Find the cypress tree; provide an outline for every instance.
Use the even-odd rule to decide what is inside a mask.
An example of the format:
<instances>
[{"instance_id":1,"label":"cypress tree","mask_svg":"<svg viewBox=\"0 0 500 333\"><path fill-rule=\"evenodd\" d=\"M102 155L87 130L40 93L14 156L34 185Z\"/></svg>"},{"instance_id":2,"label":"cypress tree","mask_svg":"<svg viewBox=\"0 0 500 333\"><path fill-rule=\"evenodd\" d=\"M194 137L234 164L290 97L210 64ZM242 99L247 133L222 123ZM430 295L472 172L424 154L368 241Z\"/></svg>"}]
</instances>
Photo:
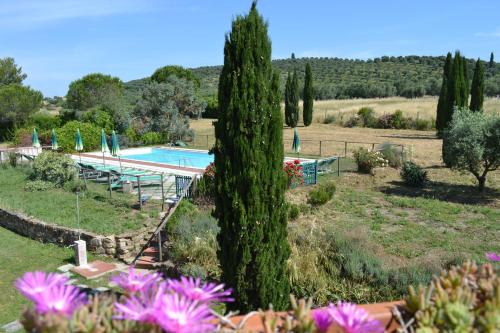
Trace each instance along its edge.
<instances>
[{"instance_id":1,"label":"cypress tree","mask_svg":"<svg viewBox=\"0 0 500 333\"><path fill-rule=\"evenodd\" d=\"M248 15L234 18L231 31L226 37L224 51L224 63L220 78L218 95L219 115L215 125L216 142L214 147L216 174L215 178L216 192L214 216L218 219L220 230L218 237L219 248L218 255L222 270L221 280L232 289L236 301L228 305L233 309L238 309L244 312L267 307L272 303L276 309L282 310L287 307L290 289L286 269L286 263L290 253L287 237L287 213L284 197L286 182L283 166L284 153L282 132L283 120L280 104L279 74L273 70L271 63L271 45L266 24L258 12L254 1Z\"/></svg>"},{"instance_id":2,"label":"cypress tree","mask_svg":"<svg viewBox=\"0 0 500 333\"><path fill-rule=\"evenodd\" d=\"M492 51L490 55L489 68L494 68L495 66L494 55Z\"/></svg>"},{"instance_id":3,"label":"cypress tree","mask_svg":"<svg viewBox=\"0 0 500 333\"><path fill-rule=\"evenodd\" d=\"M295 70L294 72L291 80L290 91L291 119L292 119L291 126L293 128L297 126L298 122L300 109L299 106L300 96L298 80L297 73Z\"/></svg>"},{"instance_id":4,"label":"cypress tree","mask_svg":"<svg viewBox=\"0 0 500 333\"><path fill-rule=\"evenodd\" d=\"M449 81L451 77L452 61L452 56L450 52L448 52L445 63L443 71L442 85L441 88L437 108L436 123L436 127L439 135L443 131L446 126L446 122L448 110L448 103L449 99L448 94Z\"/></svg>"},{"instance_id":5,"label":"cypress tree","mask_svg":"<svg viewBox=\"0 0 500 333\"><path fill-rule=\"evenodd\" d=\"M289 71L287 77L287 78L285 86L285 122L287 126L292 127L293 123L293 110L291 97L292 93L291 87L292 82L292 79Z\"/></svg>"},{"instance_id":6,"label":"cypress tree","mask_svg":"<svg viewBox=\"0 0 500 333\"><path fill-rule=\"evenodd\" d=\"M462 106L467 106L470 92L470 89L468 75L468 68L467 61L465 57L462 57L462 63L461 61L462 69L463 85L461 93L462 93L462 98L464 105Z\"/></svg>"},{"instance_id":7,"label":"cypress tree","mask_svg":"<svg viewBox=\"0 0 500 333\"><path fill-rule=\"evenodd\" d=\"M484 93L484 68L479 58L478 59L475 66L472 83L471 90L471 95L470 110L475 111L479 111L483 109Z\"/></svg>"},{"instance_id":8,"label":"cypress tree","mask_svg":"<svg viewBox=\"0 0 500 333\"><path fill-rule=\"evenodd\" d=\"M313 81L310 63L307 63L305 70L305 79L303 95L303 122L305 126L309 126L312 123L313 113L314 94Z\"/></svg>"}]
</instances>

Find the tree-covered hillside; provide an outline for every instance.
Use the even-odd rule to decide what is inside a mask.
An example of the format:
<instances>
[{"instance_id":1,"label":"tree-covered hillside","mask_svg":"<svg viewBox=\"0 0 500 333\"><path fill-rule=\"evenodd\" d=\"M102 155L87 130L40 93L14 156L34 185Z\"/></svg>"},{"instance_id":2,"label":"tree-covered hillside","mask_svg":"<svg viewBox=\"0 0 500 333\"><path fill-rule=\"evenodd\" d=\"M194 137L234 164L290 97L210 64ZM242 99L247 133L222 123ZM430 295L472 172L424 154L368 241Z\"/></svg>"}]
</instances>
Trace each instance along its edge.
<instances>
[{"instance_id":1,"label":"tree-covered hillside","mask_svg":"<svg viewBox=\"0 0 500 333\"><path fill-rule=\"evenodd\" d=\"M438 95L440 90L443 68L445 57L418 56L392 57L384 56L384 57L366 60L360 60L333 58L306 58L273 60L273 66L281 71L282 91L286 80L287 73L297 69L299 80L299 86L303 86L306 62L311 64L317 99L327 99L383 97L392 96L416 97L424 95ZM221 66L197 67L193 71L200 81L203 95L211 95L216 93ZM487 69L485 75L485 93L489 96L495 96L500 95L500 64L496 62L493 68L488 62L484 62L483 66ZM468 77L472 79L475 59L467 59L468 71Z\"/></svg>"}]
</instances>

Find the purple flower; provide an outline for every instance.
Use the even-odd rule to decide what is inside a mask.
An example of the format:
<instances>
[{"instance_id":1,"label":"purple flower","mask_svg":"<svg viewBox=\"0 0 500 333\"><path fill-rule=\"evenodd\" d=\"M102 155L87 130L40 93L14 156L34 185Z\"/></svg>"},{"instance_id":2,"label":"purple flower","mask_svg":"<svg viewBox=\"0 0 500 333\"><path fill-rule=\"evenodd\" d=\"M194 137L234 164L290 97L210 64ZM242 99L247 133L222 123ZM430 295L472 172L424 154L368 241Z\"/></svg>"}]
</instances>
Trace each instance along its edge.
<instances>
[{"instance_id":1,"label":"purple flower","mask_svg":"<svg viewBox=\"0 0 500 333\"><path fill-rule=\"evenodd\" d=\"M331 304L328 308L328 311L334 322L342 328L347 333L383 333L384 329L379 321L372 319L367 311L355 305L355 304L339 302L336 306Z\"/></svg>"},{"instance_id":2,"label":"purple flower","mask_svg":"<svg viewBox=\"0 0 500 333\"><path fill-rule=\"evenodd\" d=\"M313 310L311 314L316 326L320 332L321 333L326 333L333 321L333 320L328 310L329 309L319 309L317 310Z\"/></svg>"},{"instance_id":3,"label":"purple flower","mask_svg":"<svg viewBox=\"0 0 500 333\"><path fill-rule=\"evenodd\" d=\"M175 292L192 300L208 303L215 302L229 302L234 300L229 297L231 293L231 290L224 290L224 284L206 283L202 283L199 278L195 279L191 277L187 278L182 276L180 280L169 280L167 281L169 288Z\"/></svg>"},{"instance_id":4,"label":"purple flower","mask_svg":"<svg viewBox=\"0 0 500 333\"><path fill-rule=\"evenodd\" d=\"M145 323L155 324L158 323L156 319L156 313L161 308L162 302L162 298L165 294L166 287L166 283L164 282L155 286L151 286L147 289L142 289L137 293L126 298L124 303L115 303L115 308L118 314L115 318L119 319L123 319L137 321Z\"/></svg>"},{"instance_id":5,"label":"purple flower","mask_svg":"<svg viewBox=\"0 0 500 333\"><path fill-rule=\"evenodd\" d=\"M36 301L39 295L52 288L56 286L64 285L69 279L63 275L54 273L48 273L37 271L35 272L28 272L24 274L21 278L17 279L15 286L24 296L32 301Z\"/></svg>"},{"instance_id":6,"label":"purple flower","mask_svg":"<svg viewBox=\"0 0 500 333\"><path fill-rule=\"evenodd\" d=\"M211 322L215 319L209 307L205 304L174 293L175 294L167 294L162 297L162 303L160 308L156 314L159 324L163 329L165 331L171 333L202 333L214 331L215 327Z\"/></svg>"},{"instance_id":7,"label":"purple flower","mask_svg":"<svg viewBox=\"0 0 500 333\"><path fill-rule=\"evenodd\" d=\"M147 290L153 285L161 281L160 275L157 273L152 274L144 273L146 274L133 272L135 271L132 265L129 270L128 274L123 273L117 276L111 278L111 281L115 283L123 289L131 293L134 293L143 290Z\"/></svg>"},{"instance_id":8,"label":"purple flower","mask_svg":"<svg viewBox=\"0 0 500 333\"><path fill-rule=\"evenodd\" d=\"M68 317L72 315L75 310L86 302L86 296L77 287L70 285L60 285L60 284L51 287L43 292L36 295L34 302L36 311L41 314L50 313L62 314Z\"/></svg>"},{"instance_id":9,"label":"purple flower","mask_svg":"<svg viewBox=\"0 0 500 333\"><path fill-rule=\"evenodd\" d=\"M498 254L493 252L490 252L486 253L486 258L491 261L500 261L500 254Z\"/></svg>"}]
</instances>

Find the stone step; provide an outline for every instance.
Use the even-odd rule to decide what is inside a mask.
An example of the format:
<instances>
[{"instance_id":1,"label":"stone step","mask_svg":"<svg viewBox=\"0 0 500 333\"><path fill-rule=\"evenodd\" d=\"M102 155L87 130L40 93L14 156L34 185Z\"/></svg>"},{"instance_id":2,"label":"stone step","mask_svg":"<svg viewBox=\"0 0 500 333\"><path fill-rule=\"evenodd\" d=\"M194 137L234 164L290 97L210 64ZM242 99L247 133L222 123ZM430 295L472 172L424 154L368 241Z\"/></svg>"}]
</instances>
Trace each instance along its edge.
<instances>
[{"instance_id":1,"label":"stone step","mask_svg":"<svg viewBox=\"0 0 500 333\"><path fill-rule=\"evenodd\" d=\"M141 257L136 261L135 265L135 268L142 269L148 269L150 270L155 269L158 263L155 258L149 257Z\"/></svg>"},{"instance_id":2,"label":"stone step","mask_svg":"<svg viewBox=\"0 0 500 333\"><path fill-rule=\"evenodd\" d=\"M147 247L143 252L143 256L155 256L155 258L158 254L158 249L155 247Z\"/></svg>"}]
</instances>

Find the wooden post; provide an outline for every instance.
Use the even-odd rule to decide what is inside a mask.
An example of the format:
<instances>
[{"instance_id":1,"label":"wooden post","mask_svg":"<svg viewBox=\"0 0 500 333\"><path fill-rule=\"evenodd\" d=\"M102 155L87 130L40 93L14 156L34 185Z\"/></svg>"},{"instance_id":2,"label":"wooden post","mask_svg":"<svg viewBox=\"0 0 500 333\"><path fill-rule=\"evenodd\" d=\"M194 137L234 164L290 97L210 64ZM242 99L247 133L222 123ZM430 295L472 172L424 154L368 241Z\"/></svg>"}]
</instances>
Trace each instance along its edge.
<instances>
[{"instance_id":1,"label":"wooden post","mask_svg":"<svg viewBox=\"0 0 500 333\"><path fill-rule=\"evenodd\" d=\"M161 177L161 188L162 204L162 211L166 210L165 209L165 203L164 186L164 176L162 172Z\"/></svg>"},{"instance_id":2,"label":"wooden post","mask_svg":"<svg viewBox=\"0 0 500 333\"><path fill-rule=\"evenodd\" d=\"M319 155L321 158L322 154L322 142L320 139L319 144Z\"/></svg>"},{"instance_id":3,"label":"wooden post","mask_svg":"<svg viewBox=\"0 0 500 333\"><path fill-rule=\"evenodd\" d=\"M375 143L372 143L372 151L374 151L374 149Z\"/></svg>"},{"instance_id":4,"label":"wooden post","mask_svg":"<svg viewBox=\"0 0 500 333\"><path fill-rule=\"evenodd\" d=\"M160 262L164 261L162 259L162 252L161 235L161 230L159 230L158 234L157 238L158 237L157 241L158 243L158 258L159 262Z\"/></svg>"},{"instance_id":5,"label":"wooden post","mask_svg":"<svg viewBox=\"0 0 500 333\"><path fill-rule=\"evenodd\" d=\"M347 141L345 141L344 158L345 157L347 157Z\"/></svg>"},{"instance_id":6,"label":"wooden post","mask_svg":"<svg viewBox=\"0 0 500 333\"><path fill-rule=\"evenodd\" d=\"M112 192L111 181L110 172L107 173L108 178L108 182L109 190L110 197L112 196Z\"/></svg>"},{"instance_id":7,"label":"wooden post","mask_svg":"<svg viewBox=\"0 0 500 333\"><path fill-rule=\"evenodd\" d=\"M136 176L138 185L138 191L139 205L139 209L142 210L142 198L141 191L140 176Z\"/></svg>"},{"instance_id":8,"label":"wooden post","mask_svg":"<svg viewBox=\"0 0 500 333\"><path fill-rule=\"evenodd\" d=\"M337 159L337 175L340 176L340 158L342 157L338 156Z\"/></svg>"}]
</instances>

